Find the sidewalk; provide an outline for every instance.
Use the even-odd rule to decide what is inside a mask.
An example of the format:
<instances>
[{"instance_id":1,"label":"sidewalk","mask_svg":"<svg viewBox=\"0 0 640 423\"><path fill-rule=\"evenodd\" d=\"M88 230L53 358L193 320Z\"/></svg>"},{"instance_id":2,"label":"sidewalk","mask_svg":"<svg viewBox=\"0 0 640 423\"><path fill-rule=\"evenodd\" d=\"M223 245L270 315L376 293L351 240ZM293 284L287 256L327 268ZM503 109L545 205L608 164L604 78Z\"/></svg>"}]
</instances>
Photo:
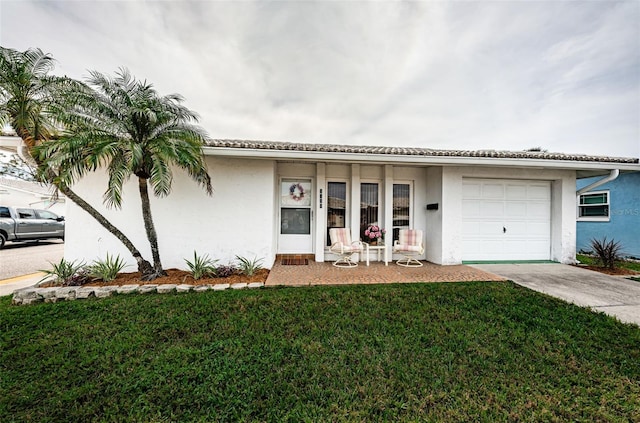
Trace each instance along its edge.
<instances>
[{"instance_id":1,"label":"sidewalk","mask_svg":"<svg viewBox=\"0 0 640 423\"><path fill-rule=\"evenodd\" d=\"M41 272L30 274L21 276L0 280L0 296L5 296L13 294L14 291L23 288L35 285L43 278L45 274Z\"/></svg>"}]
</instances>

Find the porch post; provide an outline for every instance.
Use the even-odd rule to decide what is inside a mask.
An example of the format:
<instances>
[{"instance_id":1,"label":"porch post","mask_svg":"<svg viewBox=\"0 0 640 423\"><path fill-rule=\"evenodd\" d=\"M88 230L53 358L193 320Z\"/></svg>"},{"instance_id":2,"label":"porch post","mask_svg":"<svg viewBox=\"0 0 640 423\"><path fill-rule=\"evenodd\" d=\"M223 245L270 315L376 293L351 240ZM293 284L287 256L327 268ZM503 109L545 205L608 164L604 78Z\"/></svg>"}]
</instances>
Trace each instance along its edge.
<instances>
[{"instance_id":1,"label":"porch post","mask_svg":"<svg viewBox=\"0 0 640 423\"><path fill-rule=\"evenodd\" d=\"M393 165L384 165L384 201L383 226L387 231L385 238L385 245L386 255L391 261L392 257L391 252L393 240L393 193L394 171Z\"/></svg>"},{"instance_id":2,"label":"porch post","mask_svg":"<svg viewBox=\"0 0 640 423\"><path fill-rule=\"evenodd\" d=\"M327 219L326 211L328 198L326 191L326 170L325 163L316 163L316 185L315 190L316 194L315 209L315 262L324 262L325 246L325 239Z\"/></svg>"},{"instance_id":3,"label":"porch post","mask_svg":"<svg viewBox=\"0 0 640 423\"><path fill-rule=\"evenodd\" d=\"M360 240L360 222L361 200L361 189L360 166L359 164L352 164L351 187L351 224L350 222L352 240Z\"/></svg>"}]
</instances>

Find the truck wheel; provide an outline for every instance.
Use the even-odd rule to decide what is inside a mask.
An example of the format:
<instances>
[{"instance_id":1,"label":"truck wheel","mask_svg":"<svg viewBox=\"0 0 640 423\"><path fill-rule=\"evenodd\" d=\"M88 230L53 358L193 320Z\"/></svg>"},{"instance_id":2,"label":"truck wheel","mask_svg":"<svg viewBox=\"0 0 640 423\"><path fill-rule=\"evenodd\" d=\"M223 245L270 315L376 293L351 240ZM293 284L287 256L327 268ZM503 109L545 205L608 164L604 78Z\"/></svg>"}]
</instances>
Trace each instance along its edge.
<instances>
[{"instance_id":1,"label":"truck wheel","mask_svg":"<svg viewBox=\"0 0 640 423\"><path fill-rule=\"evenodd\" d=\"M4 246L6 241L6 238L4 234L0 233L0 248L1 250Z\"/></svg>"}]
</instances>

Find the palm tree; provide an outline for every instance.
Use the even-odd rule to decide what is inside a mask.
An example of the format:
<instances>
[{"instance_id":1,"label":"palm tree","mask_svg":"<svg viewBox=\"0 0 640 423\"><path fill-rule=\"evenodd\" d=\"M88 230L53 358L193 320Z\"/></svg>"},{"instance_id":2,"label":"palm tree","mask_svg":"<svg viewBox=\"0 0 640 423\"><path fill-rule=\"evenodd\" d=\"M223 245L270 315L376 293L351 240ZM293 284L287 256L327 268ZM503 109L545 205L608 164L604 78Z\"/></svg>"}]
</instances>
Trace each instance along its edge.
<instances>
[{"instance_id":1,"label":"palm tree","mask_svg":"<svg viewBox=\"0 0 640 423\"><path fill-rule=\"evenodd\" d=\"M70 189L68 184L58 177L59 169L51 167L35 153L36 148L45 144L55 137L57 120L55 116L61 109L60 100L72 92L86 92L86 86L69 78L48 75L55 65L51 55L43 53L40 49L31 49L21 52L11 49L0 47L0 127L10 124L24 143L18 147L18 153L27 163L36 168L41 181L52 183L71 200L93 217L128 248L137 262L139 271L146 275L152 272L151 266L125 235L89 204Z\"/></svg>"},{"instance_id":2,"label":"palm tree","mask_svg":"<svg viewBox=\"0 0 640 423\"><path fill-rule=\"evenodd\" d=\"M183 98L176 94L160 96L150 84L134 79L126 69L121 69L113 79L98 72L91 72L87 84L94 90L81 92L74 98L75 106L69 109L62 118L70 131L58 140L47 143L43 154L58 163L66 172L60 175L63 181L68 182L82 176L85 172L105 166L109 176L107 189L104 194L104 201L108 207L121 208L123 185L133 175L137 176L144 225L153 256L155 276L165 275L161 262L157 235L152 216L148 190L152 188L155 196L164 197L170 193L173 179L173 168L181 168L208 193L212 193L211 180L205 164L202 149L207 137L203 130L190 122L197 122L197 115L182 105Z\"/></svg>"}]
</instances>

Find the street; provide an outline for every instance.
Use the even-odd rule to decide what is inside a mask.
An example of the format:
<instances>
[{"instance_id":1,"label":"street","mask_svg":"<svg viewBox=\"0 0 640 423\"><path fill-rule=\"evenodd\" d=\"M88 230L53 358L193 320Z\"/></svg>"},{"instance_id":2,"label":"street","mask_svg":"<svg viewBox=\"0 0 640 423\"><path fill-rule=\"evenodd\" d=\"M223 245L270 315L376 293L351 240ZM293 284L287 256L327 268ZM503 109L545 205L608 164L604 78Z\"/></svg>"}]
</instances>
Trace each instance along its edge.
<instances>
[{"instance_id":1,"label":"street","mask_svg":"<svg viewBox=\"0 0 640 423\"><path fill-rule=\"evenodd\" d=\"M13 243L9 242L5 244L4 248L0 250L0 280L35 273L42 269L51 269L50 262L59 262L64 254L64 242L57 240L44 240L36 243Z\"/></svg>"}]
</instances>

